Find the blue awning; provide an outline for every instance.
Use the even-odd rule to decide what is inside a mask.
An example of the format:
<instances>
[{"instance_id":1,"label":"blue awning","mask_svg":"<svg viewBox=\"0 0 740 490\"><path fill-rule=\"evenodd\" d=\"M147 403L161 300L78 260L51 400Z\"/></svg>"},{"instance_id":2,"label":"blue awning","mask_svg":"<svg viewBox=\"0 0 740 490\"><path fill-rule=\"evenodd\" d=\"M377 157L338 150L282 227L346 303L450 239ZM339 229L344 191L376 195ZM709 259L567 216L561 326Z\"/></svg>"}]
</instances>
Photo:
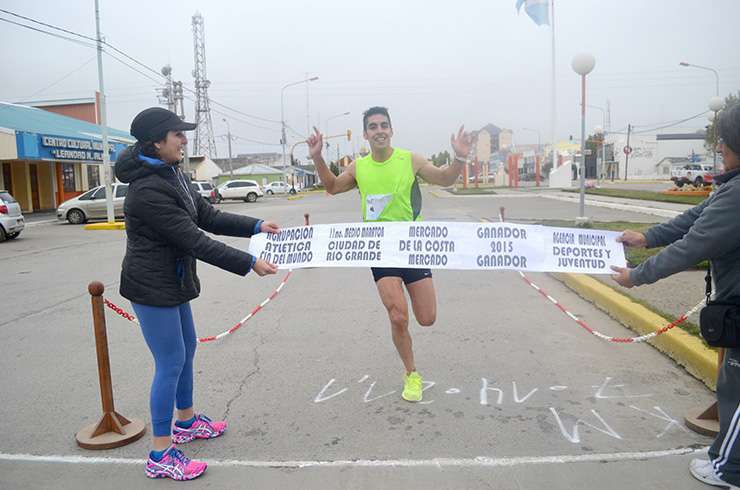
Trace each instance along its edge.
<instances>
[{"instance_id":1,"label":"blue awning","mask_svg":"<svg viewBox=\"0 0 740 490\"><path fill-rule=\"evenodd\" d=\"M87 163L103 163L101 126L33 107L0 102L0 127L15 131L18 158L30 160L72 161ZM135 140L128 132L109 128L108 147L111 161L115 162L118 154Z\"/></svg>"}]
</instances>

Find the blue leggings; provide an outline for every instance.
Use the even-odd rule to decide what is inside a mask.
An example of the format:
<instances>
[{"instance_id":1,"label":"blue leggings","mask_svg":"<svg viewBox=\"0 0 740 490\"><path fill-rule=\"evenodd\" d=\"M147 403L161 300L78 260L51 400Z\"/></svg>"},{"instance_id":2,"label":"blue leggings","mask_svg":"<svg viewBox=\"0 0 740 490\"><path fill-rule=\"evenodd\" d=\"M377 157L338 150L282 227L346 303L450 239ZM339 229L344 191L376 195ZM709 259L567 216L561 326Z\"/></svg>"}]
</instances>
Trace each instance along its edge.
<instances>
[{"instance_id":1,"label":"blue leggings","mask_svg":"<svg viewBox=\"0 0 740 490\"><path fill-rule=\"evenodd\" d=\"M154 437L170 436L174 404L179 409L186 409L193 406L193 362L197 341L190 303L186 303L173 307L160 307L131 303L140 324L144 338L154 358L155 364L155 371L150 394L150 407L153 432Z\"/></svg>"}]
</instances>

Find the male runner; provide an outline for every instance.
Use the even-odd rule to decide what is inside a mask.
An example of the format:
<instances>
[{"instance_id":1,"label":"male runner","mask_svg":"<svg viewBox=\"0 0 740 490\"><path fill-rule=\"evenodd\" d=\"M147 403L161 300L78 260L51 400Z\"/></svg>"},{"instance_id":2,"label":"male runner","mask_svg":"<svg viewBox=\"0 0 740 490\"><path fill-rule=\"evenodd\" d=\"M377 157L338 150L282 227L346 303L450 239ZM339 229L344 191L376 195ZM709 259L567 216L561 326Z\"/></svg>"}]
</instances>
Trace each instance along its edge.
<instances>
[{"instance_id":1,"label":"male runner","mask_svg":"<svg viewBox=\"0 0 740 490\"><path fill-rule=\"evenodd\" d=\"M461 125L457 135L452 135L451 140L455 155L452 165L439 168L422 156L391 146L393 131L388 110L383 107L372 107L363 113L363 136L369 142L371 153L353 162L337 177L330 170L322 157L323 136L316 128L307 141L311 157L327 192L333 195L358 187L361 195L363 221L415 221L419 218L421 206L421 194L417 181L417 175L429 183L444 186L452 185L458 177L472 147L471 138ZM408 305L403 289L405 283L416 319L421 326L430 326L436 321L436 300L431 269L371 268L381 300L386 307L391 325L392 338L406 371L402 399L412 402L422 401L423 382L415 366L411 337L408 330Z\"/></svg>"}]
</instances>

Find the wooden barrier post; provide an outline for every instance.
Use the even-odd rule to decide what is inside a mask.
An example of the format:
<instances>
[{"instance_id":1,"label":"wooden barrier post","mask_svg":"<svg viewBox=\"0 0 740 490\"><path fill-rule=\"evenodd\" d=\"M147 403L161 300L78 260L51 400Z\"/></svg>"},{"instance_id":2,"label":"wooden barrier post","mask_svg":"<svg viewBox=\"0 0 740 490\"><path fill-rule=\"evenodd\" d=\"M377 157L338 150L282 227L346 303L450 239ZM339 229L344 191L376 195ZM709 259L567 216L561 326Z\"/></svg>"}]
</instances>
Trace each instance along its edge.
<instances>
[{"instance_id":1,"label":"wooden barrier post","mask_svg":"<svg viewBox=\"0 0 740 490\"><path fill-rule=\"evenodd\" d=\"M90 283L88 287L91 298L99 378L103 415L99 422L83 427L76 435L77 444L81 447L88 449L110 449L128 444L140 438L145 433L146 427L143 421L135 419L130 421L115 411L113 396L103 298L104 287L102 283L96 281Z\"/></svg>"},{"instance_id":2,"label":"wooden barrier post","mask_svg":"<svg viewBox=\"0 0 740 490\"><path fill-rule=\"evenodd\" d=\"M715 402L698 415L688 415L684 418L687 427L697 433L715 438L719 431L719 421L718 404L716 400ZM718 373L722 365L724 357L724 349L720 348L718 351Z\"/></svg>"}]
</instances>

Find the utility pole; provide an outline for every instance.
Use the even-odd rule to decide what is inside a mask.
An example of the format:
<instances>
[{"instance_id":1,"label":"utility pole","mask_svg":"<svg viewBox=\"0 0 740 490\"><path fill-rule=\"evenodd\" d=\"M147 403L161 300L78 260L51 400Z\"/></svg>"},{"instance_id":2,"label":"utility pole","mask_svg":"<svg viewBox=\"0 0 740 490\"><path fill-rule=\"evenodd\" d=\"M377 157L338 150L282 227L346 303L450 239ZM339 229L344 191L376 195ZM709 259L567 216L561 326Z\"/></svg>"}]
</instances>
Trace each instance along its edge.
<instances>
[{"instance_id":1,"label":"utility pole","mask_svg":"<svg viewBox=\"0 0 740 490\"><path fill-rule=\"evenodd\" d=\"M102 142L102 155L104 170L104 175L106 194L106 203L107 219L108 223L113 223L115 220L112 191L113 169L110 160L108 144L108 133L106 107L106 98L104 88L103 66L102 59L102 40L100 30L100 19L99 0L95 0L96 34L98 78L99 83L100 101L100 106L99 110Z\"/></svg>"},{"instance_id":2,"label":"utility pole","mask_svg":"<svg viewBox=\"0 0 740 490\"><path fill-rule=\"evenodd\" d=\"M181 81L176 81L172 82L170 77L171 87L172 110L174 112L183 120L185 120L183 89L183 85ZM183 146L183 165L186 172L190 171L189 149L189 145L187 144Z\"/></svg>"},{"instance_id":3,"label":"utility pole","mask_svg":"<svg viewBox=\"0 0 740 490\"><path fill-rule=\"evenodd\" d=\"M624 180L627 181L628 179L628 164L629 156L631 152L631 148L629 143L630 141L631 128L631 124L628 124L627 135L627 141L625 151L625 173Z\"/></svg>"},{"instance_id":4,"label":"utility pole","mask_svg":"<svg viewBox=\"0 0 740 490\"><path fill-rule=\"evenodd\" d=\"M174 90L174 86L172 78L172 69L170 65L165 65L161 70L162 75L166 78L166 84L164 88L157 89L160 103L167 105L168 110L176 113L177 111L175 105Z\"/></svg>"},{"instance_id":5,"label":"utility pole","mask_svg":"<svg viewBox=\"0 0 740 490\"><path fill-rule=\"evenodd\" d=\"M233 174L232 151L232 147L231 143L232 139L230 128L230 124L226 118L221 119L226 123L227 127L228 149L228 157L230 177L233 179L234 175Z\"/></svg>"}]
</instances>

